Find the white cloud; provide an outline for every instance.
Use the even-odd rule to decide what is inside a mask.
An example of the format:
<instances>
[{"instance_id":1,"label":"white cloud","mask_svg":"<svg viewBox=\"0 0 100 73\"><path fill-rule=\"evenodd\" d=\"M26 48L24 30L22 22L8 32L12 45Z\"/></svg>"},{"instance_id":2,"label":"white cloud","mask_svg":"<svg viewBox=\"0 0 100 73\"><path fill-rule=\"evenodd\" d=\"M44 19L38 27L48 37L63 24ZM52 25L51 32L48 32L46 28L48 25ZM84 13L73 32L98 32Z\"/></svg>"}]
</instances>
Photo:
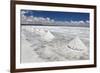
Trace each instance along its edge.
<instances>
[{"instance_id":1,"label":"white cloud","mask_svg":"<svg viewBox=\"0 0 100 73\"><path fill-rule=\"evenodd\" d=\"M88 20L85 22L89 24L91 22Z\"/></svg>"},{"instance_id":2,"label":"white cloud","mask_svg":"<svg viewBox=\"0 0 100 73\"><path fill-rule=\"evenodd\" d=\"M21 15L24 15L26 12L27 11L21 11Z\"/></svg>"},{"instance_id":3,"label":"white cloud","mask_svg":"<svg viewBox=\"0 0 100 73\"><path fill-rule=\"evenodd\" d=\"M85 22L83 21L79 21L79 24L85 24Z\"/></svg>"},{"instance_id":4,"label":"white cloud","mask_svg":"<svg viewBox=\"0 0 100 73\"><path fill-rule=\"evenodd\" d=\"M85 21L72 21L74 20L68 21L55 21L55 20L48 17L44 18L45 17L38 17L30 16L26 16L23 14L27 12L25 11L26 12L22 11L22 15L21 18L22 16L21 20L21 24L37 24L50 25L72 25L70 26L74 25L73 26L77 25L78 27L78 25L81 26L89 26L89 20Z\"/></svg>"}]
</instances>

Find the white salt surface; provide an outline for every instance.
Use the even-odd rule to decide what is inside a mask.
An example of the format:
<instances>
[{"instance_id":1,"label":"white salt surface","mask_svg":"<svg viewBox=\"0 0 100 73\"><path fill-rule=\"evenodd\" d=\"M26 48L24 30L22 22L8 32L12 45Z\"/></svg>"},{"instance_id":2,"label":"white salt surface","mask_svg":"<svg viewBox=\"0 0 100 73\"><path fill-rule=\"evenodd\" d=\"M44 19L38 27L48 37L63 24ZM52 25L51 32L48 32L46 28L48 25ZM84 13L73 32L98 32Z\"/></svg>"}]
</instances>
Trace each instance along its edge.
<instances>
[{"instance_id":1,"label":"white salt surface","mask_svg":"<svg viewBox=\"0 0 100 73\"><path fill-rule=\"evenodd\" d=\"M89 59L89 28L85 27L62 27L56 26L58 27L52 26L47 27L49 26L21 26L21 63L25 63L40 62L48 62L59 61L76 60L85 60Z\"/></svg>"}]
</instances>

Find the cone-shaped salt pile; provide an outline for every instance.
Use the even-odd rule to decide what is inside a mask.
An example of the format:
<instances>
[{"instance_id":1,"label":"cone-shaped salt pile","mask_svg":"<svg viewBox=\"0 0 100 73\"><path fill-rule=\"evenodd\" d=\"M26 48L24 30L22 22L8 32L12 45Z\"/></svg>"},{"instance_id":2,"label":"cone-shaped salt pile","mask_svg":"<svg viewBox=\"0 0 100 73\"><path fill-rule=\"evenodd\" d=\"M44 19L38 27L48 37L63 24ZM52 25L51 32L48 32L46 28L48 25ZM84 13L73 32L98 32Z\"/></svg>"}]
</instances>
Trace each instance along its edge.
<instances>
[{"instance_id":1,"label":"cone-shaped salt pile","mask_svg":"<svg viewBox=\"0 0 100 73\"><path fill-rule=\"evenodd\" d=\"M43 39L46 41L50 41L56 37L50 32L51 31L45 30L45 35L44 33Z\"/></svg>"},{"instance_id":2,"label":"cone-shaped salt pile","mask_svg":"<svg viewBox=\"0 0 100 73\"><path fill-rule=\"evenodd\" d=\"M83 42L81 41L79 37L74 38L72 41L69 42L67 46L72 49L75 50L79 51L83 51L84 49L84 51L88 49L87 48Z\"/></svg>"},{"instance_id":3,"label":"cone-shaped salt pile","mask_svg":"<svg viewBox=\"0 0 100 73\"><path fill-rule=\"evenodd\" d=\"M33 29L33 32L41 36L41 40L42 39L46 41L50 41L56 37L48 30L44 29Z\"/></svg>"}]
</instances>

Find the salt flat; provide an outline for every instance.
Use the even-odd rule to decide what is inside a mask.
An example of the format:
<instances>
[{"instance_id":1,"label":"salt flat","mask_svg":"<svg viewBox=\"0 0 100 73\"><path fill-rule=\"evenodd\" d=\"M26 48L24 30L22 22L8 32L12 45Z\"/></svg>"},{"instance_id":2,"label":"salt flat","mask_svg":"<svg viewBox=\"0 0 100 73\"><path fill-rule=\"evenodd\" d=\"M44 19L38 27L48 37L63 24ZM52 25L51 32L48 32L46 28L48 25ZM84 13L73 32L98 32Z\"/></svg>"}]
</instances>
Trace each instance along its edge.
<instances>
[{"instance_id":1,"label":"salt flat","mask_svg":"<svg viewBox=\"0 0 100 73\"><path fill-rule=\"evenodd\" d=\"M21 63L25 63L42 62L48 62L59 61L63 61L80 60L88 60L89 58L89 33L90 31L88 27L73 27L57 26L48 26L50 27L46 26L23 26L25 25L21 26ZM76 39L73 44L72 42L72 45L68 46L69 43L75 39L77 38L78 36L78 39L77 40L82 42L83 43L77 42ZM87 48L83 48L81 51L80 49L82 48L76 48L79 47L81 44L85 44L83 45ZM74 43L77 43L80 45L75 45ZM72 47L73 46L75 47Z\"/></svg>"}]
</instances>

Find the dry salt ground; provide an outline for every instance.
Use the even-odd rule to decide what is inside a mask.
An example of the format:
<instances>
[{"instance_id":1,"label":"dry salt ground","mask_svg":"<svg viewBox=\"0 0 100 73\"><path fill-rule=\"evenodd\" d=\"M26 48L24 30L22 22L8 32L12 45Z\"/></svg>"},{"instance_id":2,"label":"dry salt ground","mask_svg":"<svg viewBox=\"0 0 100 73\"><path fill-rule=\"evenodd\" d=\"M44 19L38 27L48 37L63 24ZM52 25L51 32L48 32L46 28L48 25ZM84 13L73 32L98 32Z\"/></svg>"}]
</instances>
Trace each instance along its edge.
<instances>
[{"instance_id":1,"label":"dry salt ground","mask_svg":"<svg viewBox=\"0 0 100 73\"><path fill-rule=\"evenodd\" d=\"M62 27L48 26L50 27L46 26L21 26L21 63L25 63L40 62L48 62L59 61L76 60L85 60L89 59L89 28L85 27Z\"/></svg>"}]
</instances>

